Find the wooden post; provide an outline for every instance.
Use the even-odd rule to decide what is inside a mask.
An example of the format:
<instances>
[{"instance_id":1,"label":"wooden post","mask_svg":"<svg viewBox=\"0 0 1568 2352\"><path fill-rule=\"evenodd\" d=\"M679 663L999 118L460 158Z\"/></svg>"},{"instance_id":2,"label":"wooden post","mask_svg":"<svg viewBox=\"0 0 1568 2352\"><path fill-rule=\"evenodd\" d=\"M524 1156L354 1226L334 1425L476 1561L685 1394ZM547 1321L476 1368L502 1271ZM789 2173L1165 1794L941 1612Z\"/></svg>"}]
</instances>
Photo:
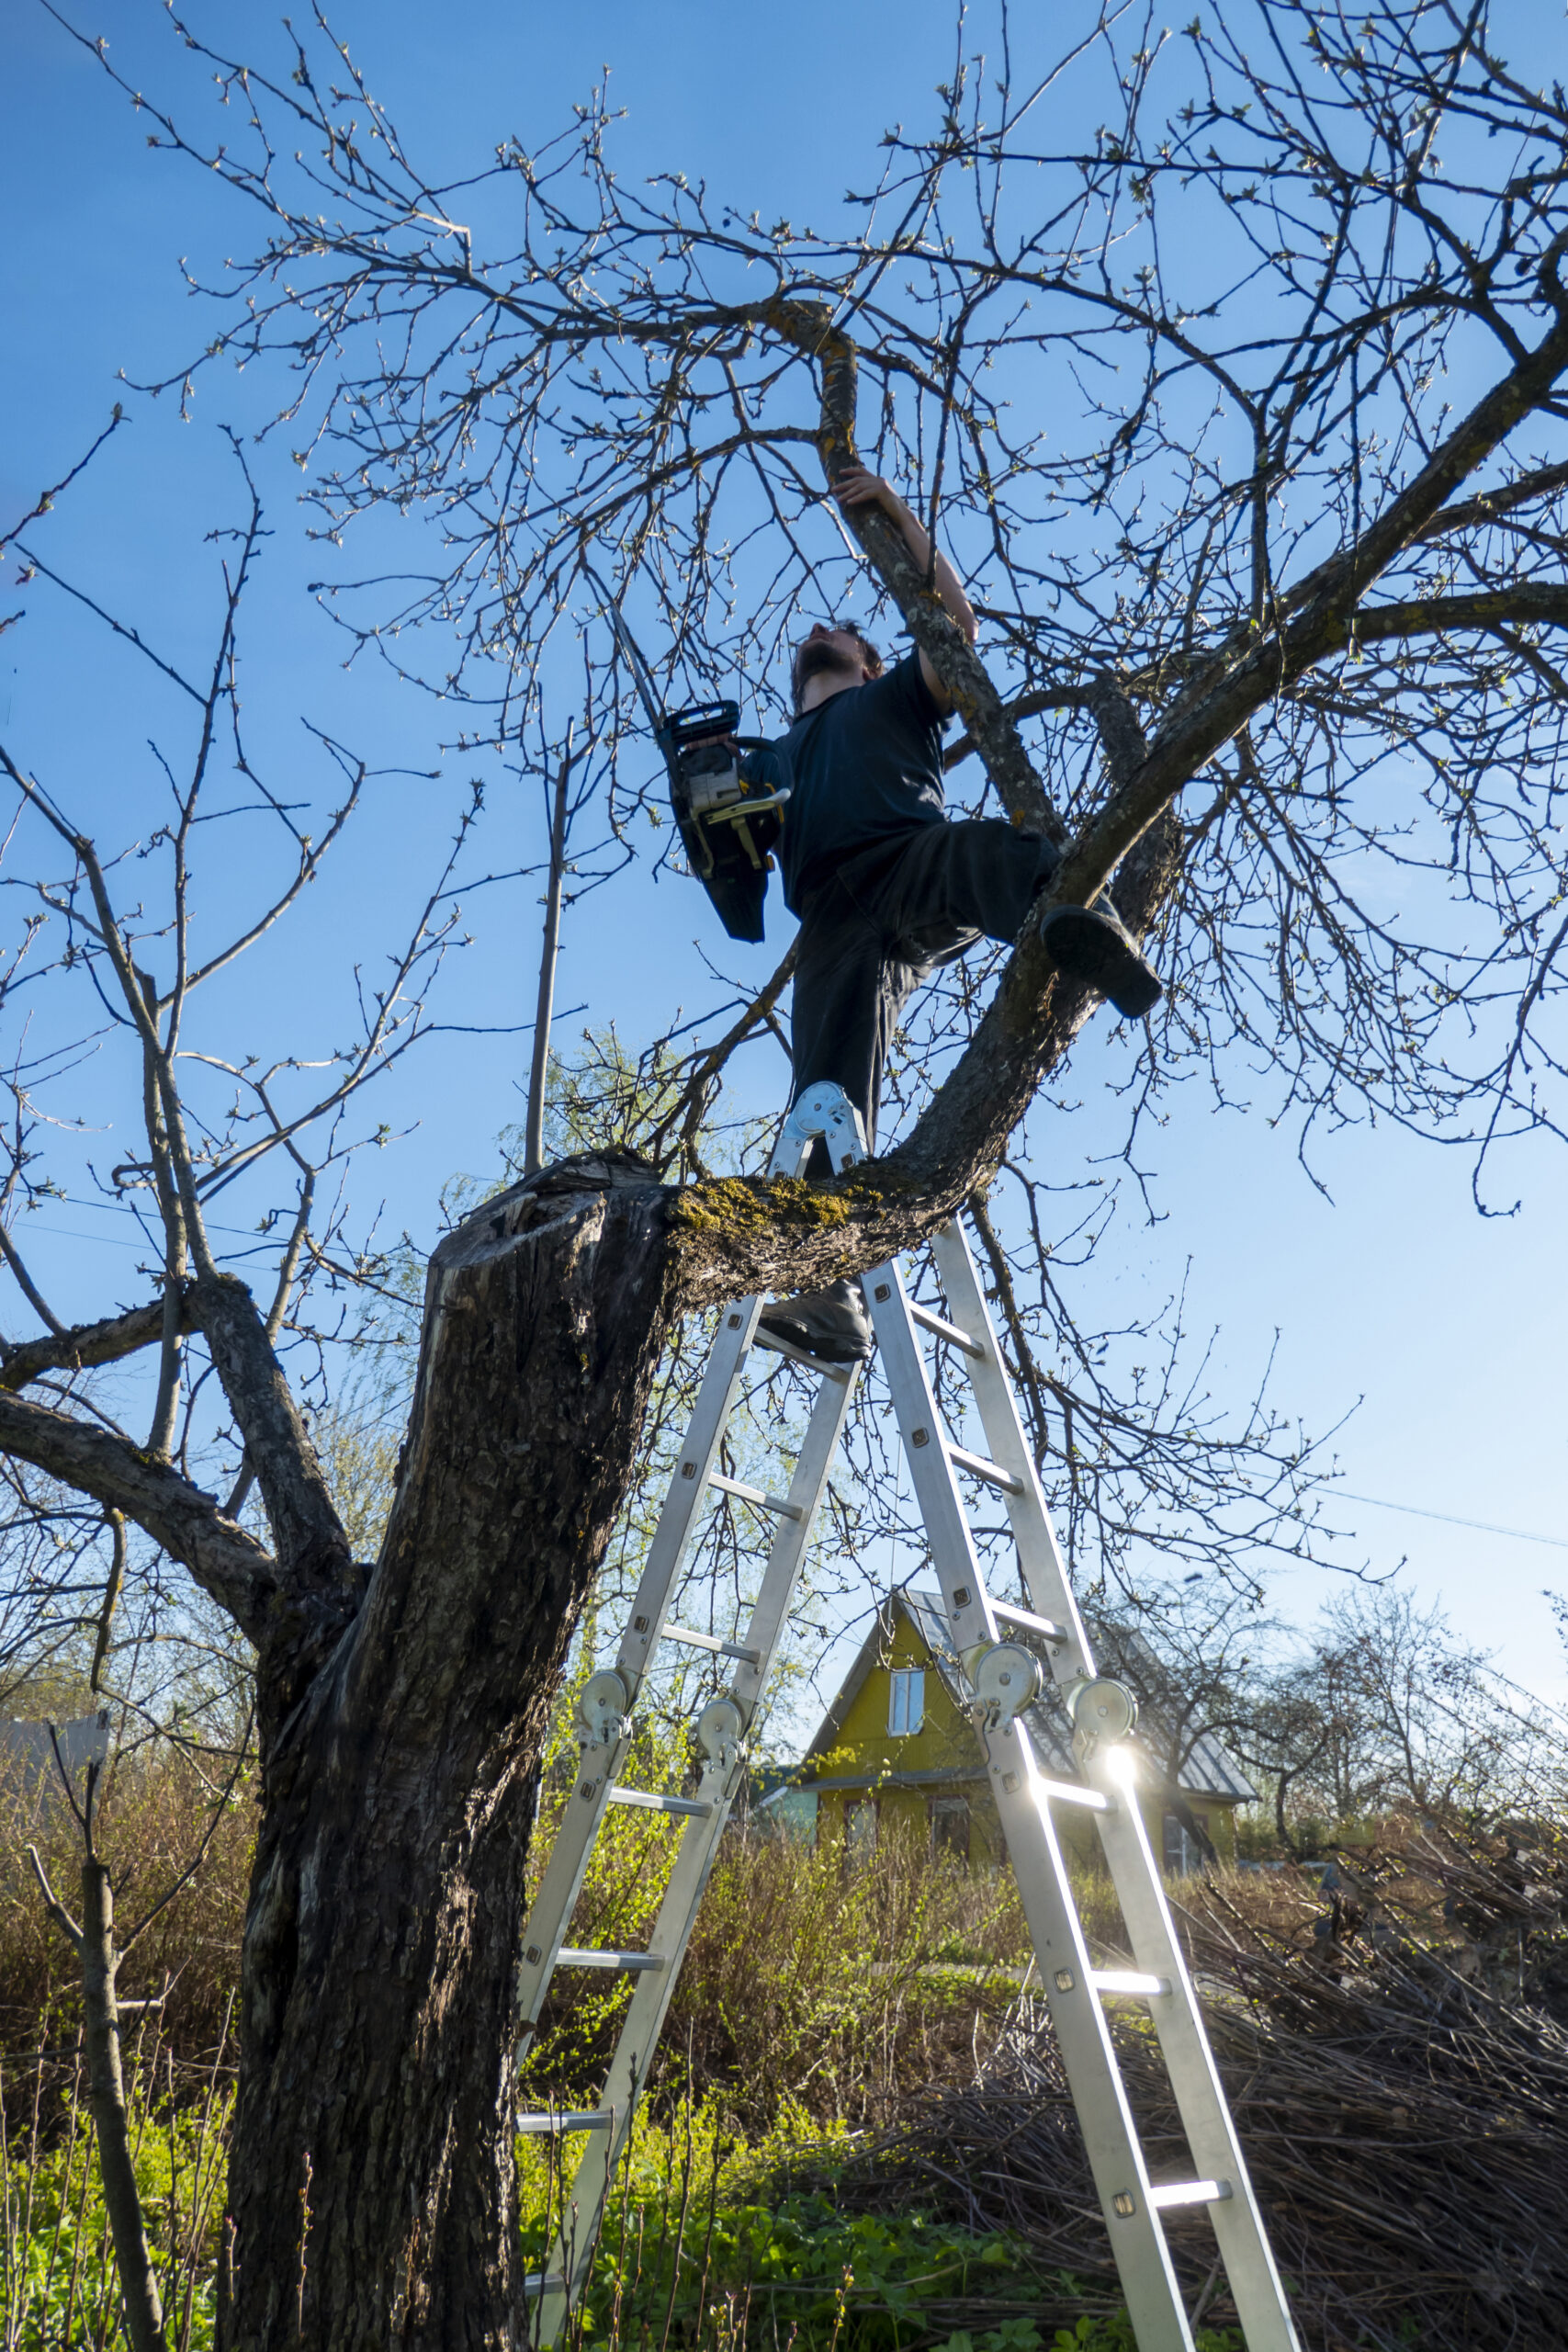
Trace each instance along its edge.
<instances>
[{"instance_id":1,"label":"wooden post","mask_svg":"<svg viewBox=\"0 0 1568 2352\"><path fill-rule=\"evenodd\" d=\"M544 1114L565 859L568 790L572 761L572 725L569 722L565 746L556 782L549 838L549 863L533 1054L525 1126L525 1176L537 1172L542 1164Z\"/></svg>"}]
</instances>

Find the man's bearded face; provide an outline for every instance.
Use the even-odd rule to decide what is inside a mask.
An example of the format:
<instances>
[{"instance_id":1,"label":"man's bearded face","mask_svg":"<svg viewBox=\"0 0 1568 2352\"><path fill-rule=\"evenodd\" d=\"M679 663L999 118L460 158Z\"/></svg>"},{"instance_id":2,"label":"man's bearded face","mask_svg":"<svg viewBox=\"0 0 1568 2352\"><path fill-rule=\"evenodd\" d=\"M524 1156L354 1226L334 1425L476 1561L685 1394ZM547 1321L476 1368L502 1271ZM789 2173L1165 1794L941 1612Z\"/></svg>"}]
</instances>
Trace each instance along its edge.
<instances>
[{"instance_id":1,"label":"man's bearded face","mask_svg":"<svg viewBox=\"0 0 1568 2352\"><path fill-rule=\"evenodd\" d=\"M797 700L811 678L826 673L849 674L859 680L865 668L862 646L847 630L829 630L818 624L796 651L795 669L795 687Z\"/></svg>"}]
</instances>

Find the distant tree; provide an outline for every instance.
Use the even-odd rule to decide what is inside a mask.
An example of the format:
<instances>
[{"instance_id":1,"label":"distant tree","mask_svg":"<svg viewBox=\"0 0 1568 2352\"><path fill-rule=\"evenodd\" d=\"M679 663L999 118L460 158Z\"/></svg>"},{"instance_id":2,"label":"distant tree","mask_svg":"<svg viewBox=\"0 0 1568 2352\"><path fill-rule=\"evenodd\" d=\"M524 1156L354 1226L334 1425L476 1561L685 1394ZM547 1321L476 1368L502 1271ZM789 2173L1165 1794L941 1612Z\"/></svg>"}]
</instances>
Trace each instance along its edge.
<instances>
[{"instance_id":1,"label":"distant tree","mask_svg":"<svg viewBox=\"0 0 1568 2352\"><path fill-rule=\"evenodd\" d=\"M1487 1656L1456 1634L1438 1604L1423 1609L1411 1593L1397 1587L1355 1589L1326 1609L1307 1656L1278 1678L1266 1720L1283 1755L1299 1758L1291 1775L1300 1798L1333 1824L1398 1807L1485 1824L1515 1811L1529 1813L1555 1801L1562 1783L1564 1724L1495 1672Z\"/></svg>"},{"instance_id":2,"label":"distant tree","mask_svg":"<svg viewBox=\"0 0 1568 2352\"><path fill-rule=\"evenodd\" d=\"M1222 1582L1211 1588L1178 1587L1139 1612L1095 1623L1098 1664L1131 1690L1139 1706L1138 1746L1151 1765L1167 1809L1173 1812L1209 1861L1219 1859L1214 1840L1183 1793L1183 1783L1200 1743L1211 1737L1239 1755L1250 1751L1258 1708L1269 1683L1269 1658L1279 1630L1260 1608L1260 1597Z\"/></svg>"}]
</instances>

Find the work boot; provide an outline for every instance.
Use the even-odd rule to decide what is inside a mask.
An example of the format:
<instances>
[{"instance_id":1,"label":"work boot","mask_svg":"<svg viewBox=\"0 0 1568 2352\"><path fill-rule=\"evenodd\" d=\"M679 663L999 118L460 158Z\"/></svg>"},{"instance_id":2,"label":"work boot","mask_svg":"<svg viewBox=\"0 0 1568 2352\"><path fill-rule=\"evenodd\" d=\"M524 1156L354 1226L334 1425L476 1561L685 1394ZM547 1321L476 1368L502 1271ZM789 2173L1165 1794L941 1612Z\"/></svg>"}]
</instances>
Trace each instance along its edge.
<instances>
[{"instance_id":1,"label":"work boot","mask_svg":"<svg viewBox=\"0 0 1568 2352\"><path fill-rule=\"evenodd\" d=\"M1163 984L1108 902L1103 900L1092 909L1062 904L1051 910L1041 922L1041 936L1055 966L1066 975L1086 984L1109 1000L1122 1015L1137 1020L1151 1012L1164 993Z\"/></svg>"},{"instance_id":2,"label":"work boot","mask_svg":"<svg viewBox=\"0 0 1568 2352\"><path fill-rule=\"evenodd\" d=\"M868 1361L875 1342L858 1282L843 1279L818 1291L776 1303L761 1314L760 1327L819 1361L839 1365Z\"/></svg>"}]
</instances>

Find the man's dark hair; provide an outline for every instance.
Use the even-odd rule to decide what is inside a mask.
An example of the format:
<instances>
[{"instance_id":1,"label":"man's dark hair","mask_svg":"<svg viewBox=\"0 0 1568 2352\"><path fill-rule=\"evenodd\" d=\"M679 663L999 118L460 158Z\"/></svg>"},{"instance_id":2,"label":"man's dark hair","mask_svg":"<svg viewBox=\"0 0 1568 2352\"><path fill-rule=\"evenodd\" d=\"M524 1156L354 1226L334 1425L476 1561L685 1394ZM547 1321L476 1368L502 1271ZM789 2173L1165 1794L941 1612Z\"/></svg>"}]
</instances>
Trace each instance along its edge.
<instances>
[{"instance_id":1,"label":"man's dark hair","mask_svg":"<svg viewBox=\"0 0 1568 2352\"><path fill-rule=\"evenodd\" d=\"M853 622L836 619L827 625L830 629L851 636L860 649L863 665L871 679L882 676L885 664L880 651ZM792 705L796 718L800 717L800 698L802 688L800 674L801 657L810 639L804 639L795 647L792 661Z\"/></svg>"}]
</instances>

